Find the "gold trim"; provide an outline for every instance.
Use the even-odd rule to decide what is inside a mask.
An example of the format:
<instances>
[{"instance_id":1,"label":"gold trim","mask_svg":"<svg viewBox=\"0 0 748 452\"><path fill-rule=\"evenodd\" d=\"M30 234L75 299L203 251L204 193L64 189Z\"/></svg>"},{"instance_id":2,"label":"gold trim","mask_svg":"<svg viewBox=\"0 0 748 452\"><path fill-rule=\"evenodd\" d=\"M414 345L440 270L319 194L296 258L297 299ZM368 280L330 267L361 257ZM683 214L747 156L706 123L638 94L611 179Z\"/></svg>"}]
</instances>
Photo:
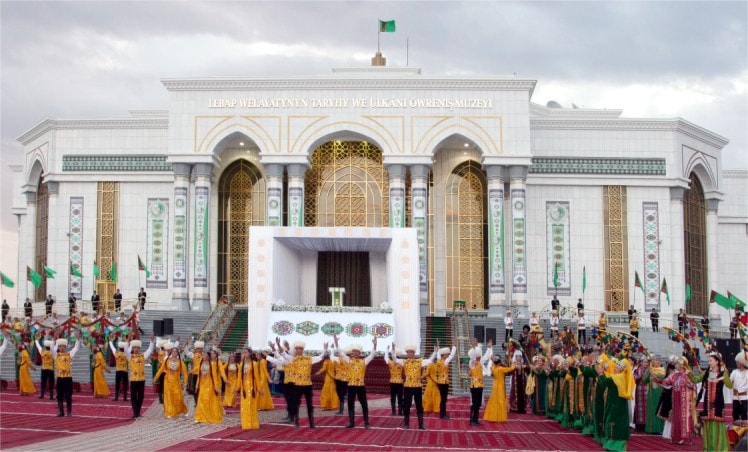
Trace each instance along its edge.
<instances>
[{"instance_id":1,"label":"gold trim","mask_svg":"<svg viewBox=\"0 0 748 452\"><path fill-rule=\"evenodd\" d=\"M287 140L289 143L289 147L288 152L290 153L301 152L301 150L296 150L297 144L301 138L312 126L318 122L330 117L329 115L325 116L317 116L296 115L292 116L287 116ZM293 144L291 144L291 119L316 119L303 128L303 130L297 134Z\"/></svg>"},{"instance_id":2,"label":"gold trim","mask_svg":"<svg viewBox=\"0 0 748 452\"><path fill-rule=\"evenodd\" d=\"M222 123L234 117L232 116L208 116L198 115L193 118L194 136L194 148L193 152L198 153L202 151L200 151L203 147L205 141L212 131ZM221 121L220 121L211 127L204 135L201 141L199 146L197 145L198 139L198 119L218 119L220 118L225 118Z\"/></svg>"},{"instance_id":3,"label":"gold trim","mask_svg":"<svg viewBox=\"0 0 748 452\"><path fill-rule=\"evenodd\" d=\"M371 116L367 115L362 117L370 120L378 125L389 134L393 142L398 144L396 151L401 154L404 153L402 146L404 145L405 137L405 117L392 115L392 116L385 115L377 116ZM380 118L399 119L401 120L401 124L400 128L402 137L399 143L395 136L391 133L390 129L380 122L375 120L374 118Z\"/></svg>"}]
</instances>

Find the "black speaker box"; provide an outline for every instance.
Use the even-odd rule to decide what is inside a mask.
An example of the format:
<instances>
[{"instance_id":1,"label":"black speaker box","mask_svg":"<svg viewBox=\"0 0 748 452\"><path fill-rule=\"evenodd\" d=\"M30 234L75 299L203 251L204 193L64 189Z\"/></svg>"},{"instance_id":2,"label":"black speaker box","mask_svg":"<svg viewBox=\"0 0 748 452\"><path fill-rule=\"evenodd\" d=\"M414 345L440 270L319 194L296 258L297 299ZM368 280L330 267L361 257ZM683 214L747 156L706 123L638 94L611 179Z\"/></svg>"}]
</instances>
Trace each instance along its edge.
<instances>
[{"instance_id":1,"label":"black speaker box","mask_svg":"<svg viewBox=\"0 0 748 452\"><path fill-rule=\"evenodd\" d=\"M486 343L490 340L492 341L494 345L497 345L496 336L496 328L485 328L485 339Z\"/></svg>"},{"instance_id":2,"label":"black speaker box","mask_svg":"<svg viewBox=\"0 0 748 452\"><path fill-rule=\"evenodd\" d=\"M485 340L485 327L481 325L475 325L474 328L474 332L473 336L479 343L483 343Z\"/></svg>"},{"instance_id":3,"label":"black speaker box","mask_svg":"<svg viewBox=\"0 0 748 452\"><path fill-rule=\"evenodd\" d=\"M173 319L171 318L164 318L163 321L163 334L166 336L172 335L174 334L173 323Z\"/></svg>"},{"instance_id":4,"label":"black speaker box","mask_svg":"<svg viewBox=\"0 0 748 452\"><path fill-rule=\"evenodd\" d=\"M715 345L717 350L721 355L726 367L731 370L736 368L735 356L741 351L740 339L715 339Z\"/></svg>"},{"instance_id":5,"label":"black speaker box","mask_svg":"<svg viewBox=\"0 0 748 452\"><path fill-rule=\"evenodd\" d=\"M164 335L164 321L162 320L153 320L153 332L155 336L159 337L163 337Z\"/></svg>"}]
</instances>

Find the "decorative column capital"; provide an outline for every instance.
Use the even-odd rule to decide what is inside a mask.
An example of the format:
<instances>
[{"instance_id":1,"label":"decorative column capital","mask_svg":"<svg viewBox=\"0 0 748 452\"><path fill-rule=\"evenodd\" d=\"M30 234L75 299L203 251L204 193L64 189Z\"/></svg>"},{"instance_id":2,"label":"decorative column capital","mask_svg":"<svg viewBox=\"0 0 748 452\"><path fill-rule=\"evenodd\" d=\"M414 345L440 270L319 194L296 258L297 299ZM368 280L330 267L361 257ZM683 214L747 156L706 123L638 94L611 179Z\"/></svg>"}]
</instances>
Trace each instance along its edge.
<instances>
[{"instance_id":1,"label":"decorative column capital","mask_svg":"<svg viewBox=\"0 0 748 452\"><path fill-rule=\"evenodd\" d=\"M276 163L264 164L264 168L267 178L283 178L284 165Z\"/></svg>"},{"instance_id":2,"label":"decorative column capital","mask_svg":"<svg viewBox=\"0 0 748 452\"><path fill-rule=\"evenodd\" d=\"M489 180L494 179L505 179L506 177L507 168L503 165L484 165L487 176Z\"/></svg>"},{"instance_id":3,"label":"decorative column capital","mask_svg":"<svg viewBox=\"0 0 748 452\"><path fill-rule=\"evenodd\" d=\"M410 166L411 179L415 179L417 178L424 179L428 178L430 167L424 164L415 164Z\"/></svg>"},{"instance_id":4,"label":"decorative column capital","mask_svg":"<svg viewBox=\"0 0 748 452\"><path fill-rule=\"evenodd\" d=\"M684 198L686 189L682 187L670 187L670 196L672 201L678 201L682 202Z\"/></svg>"},{"instance_id":5,"label":"decorative column capital","mask_svg":"<svg viewBox=\"0 0 748 452\"><path fill-rule=\"evenodd\" d=\"M206 177L210 178L212 175L213 165L208 163L196 163L194 166L195 177Z\"/></svg>"},{"instance_id":6,"label":"decorative column capital","mask_svg":"<svg viewBox=\"0 0 748 452\"><path fill-rule=\"evenodd\" d=\"M528 170L529 172L529 167L524 165L513 165L508 167L509 176L510 180L514 180L521 179L523 180L527 178Z\"/></svg>"},{"instance_id":7,"label":"decorative column capital","mask_svg":"<svg viewBox=\"0 0 748 452\"><path fill-rule=\"evenodd\" d=\"M286 165L287 174L289 178L298 178L303 179L308 169L308 165L295 163Z\"/></svg>"},{"instance_id":8,"label":"decorative column capital","mask_svg":"<svg viewBox=\"0 0 748 452\"><path fill-rule=\"evenodd\" d=\"M192 164L188 163L178 162L173 162L172 166L175 177L182 177L189 178L192 170Z\"/></svg>"},{"instance_id":9,"label":"decorative column capital","mask_svg":"<svg viewBox=\"0 0 748 452\"><path fill-rule=\"evenodd\" d=\"M713 198L709 198L705 200L707 213L717 214L719 204L721 200L719 199Z\"/></svg>"},{"instance_id":10,"label":"decorative column capital","mask_svg":"<svg viewBox=\"0 0 748 452\"><path fill-rule=\"evenodd\" d=\"M51 195L57 195L59 192L59 182L55 181L47 181L45 183L47 187L48 193Z\"/></svg>"},{"instance_id":11,"label":"decorative column capital","mask_svg":"<svg viewBox=\"0 0 748 452\"><path fill-rule=\"evenodd\" d=\"M391 164L386 166L390 179L396 179L394 178L404 179L406 174L406 166L401 164Z\"/></svg>"}]
</instances>

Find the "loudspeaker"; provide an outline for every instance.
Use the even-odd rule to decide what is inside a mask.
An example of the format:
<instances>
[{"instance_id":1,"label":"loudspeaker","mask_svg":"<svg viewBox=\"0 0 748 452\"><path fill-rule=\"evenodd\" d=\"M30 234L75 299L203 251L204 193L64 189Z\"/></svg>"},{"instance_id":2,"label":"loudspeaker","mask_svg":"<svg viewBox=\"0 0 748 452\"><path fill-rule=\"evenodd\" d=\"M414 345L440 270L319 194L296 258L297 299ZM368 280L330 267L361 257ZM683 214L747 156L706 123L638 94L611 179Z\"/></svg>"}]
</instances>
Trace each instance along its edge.
<instances>
[{"instance_id":1,"label":"loudspeaker","mask_svg":"<svg viewBox=\"0 0 748 452\"><path fill-rule=\"evenodd\" d=\"M474 332L473 336L479 343L483 343L485 340L485 327L481 325L475 325L474 328Z\"/></svg>"},{"instance_id":2,"label":"loudspeaker","mask_svg":"<svg viewBox=\"0 0 748 452\"><path fill-rule=\"evenodd\" d=\"M741 344L740 339L715 339L715 345L717 350L721 355L726 367L731 370L736 368L735 358L741 350Z\"/></svg>"},{"instance_id":3,"label":"loudspeaker","mask_svg":"<svg viewBox=\"0 0 748 452\"><path fill-rule=\"evenodd\" d=\"M172 335L174 334L173 327L173 319L171 318L164 318L163 321L163 334L166 336Z\"/></svg>"},{"instance_id":4,"label":"loudspeaker","mask_svg":"<svg viewBox=\"0 0 748 452\"><path fill-rule=\"evenodd\" d=\"M496 336L496 328L485 328L485 339L486 343L490 340L492 341L494 345L497 345Z\"/></svg>"},{"instance_id":5,"label":"loudspeaker","mask_svg":"<svg viewBox=\"0 0 748 452\"><path fill-rule=\"evenodd\" d=\"M164 321L162 320L153 320L153 332L155 336L159 337L163 337L164 333Z\"/></svg>"}]
</instances>

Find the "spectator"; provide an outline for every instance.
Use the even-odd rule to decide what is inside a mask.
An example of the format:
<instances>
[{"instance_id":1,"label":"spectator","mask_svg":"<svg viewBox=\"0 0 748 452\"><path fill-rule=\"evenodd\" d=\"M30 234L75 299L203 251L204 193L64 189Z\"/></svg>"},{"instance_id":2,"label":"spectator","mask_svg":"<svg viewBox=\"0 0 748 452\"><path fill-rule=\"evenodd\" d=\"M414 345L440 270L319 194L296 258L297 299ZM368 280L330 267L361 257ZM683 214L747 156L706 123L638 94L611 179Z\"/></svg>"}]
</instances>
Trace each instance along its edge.
<instances>
[{"instance_id":1,"label":"spectator","mask_svg":"<svg viewBox=\"0 0 748 452\"><path fill-rule=\"evenodd\" d=\"M678 319L679 331L681 334L685 334L686 330L687 316L681 307L677 319Z\"/></svg>"},{"instance_id":2,"label":"spectator","mask_svg":"<svg viewBox=\"0 0 748 452\"><path fill-rule=\"evenodd\" d=\"M701 326L702 330L706 333L709 333L709 325L710 321L708 317L709 316L705 314L701 321Z\"/></svg>"},{"instance_id":3,"label":"spectator","mask_svg":"<svg viewBox=\"0 0 748 452\"><path fill-rule=\"evenodd\" d=\"M584 304L582 298L579 298L578 301L577 305L578 315L582 315L581 314L584 309Z\"/></svg>"},{"instance_id":4,"label":"spectator","mask_svg":"<svg viewBox=\"0 0 748 452\"><path fill-rule=\"evenodd\" d=\"M33 318L33 307L31 302L29 298L26 298L26 300L24 304L24 316L29 319Z\"/></svg>"},{"instance_id":5,"label":"spectator","mask_svg":"<svg viewBox=\"0 0 748 452\"><path fill-rule=\"evenodd\" d=\"M50 293L45 301L45 316L50 316L52 312L52 308L55 302L55 301Z\"/></svg>"},{"instance_id":6,"label":"spectator","mask_svg":"<svg viewBox=\"0 0 748 452\"><path fill-rule=\"evenodd\" d=\"M140 307L140 311L145 310L145 306L147 294L142 286L139 293L138 294L138 299Z\"/></svg>"},{"instance_id":7,"label":"spectator","mask_svg":"<svg viewBox=\"0 0 748 452\"><path fill-rule=\"evenodd\" d=\"M653 332L658 332L659 330L659 314L657 313L655 308L653 308L650 315L650 318L652 325Z\"/></svg>"},{"instance_id":8,"label":"spectator","mask_svg":"<svg viewBox=\"0 0 748 452\"><path fill-rule=\"evenodd\" d=\"M9 306L7 302L7 300L3 299L2 308L2 323L5 323L6 319L8 316L10 307Z\"/></svg>"},{"instance_id":9,"label":"spectator","mask_svg":"<svg viewBox=\"0 0 748 452\"><path fill-rule=\"evenodd\" d=\"M559 310L560 305L560 301L558 300L556 295L553 295L553 297L551 301L551 307L552 311L554 311L558 312Z\"/></svg>"}]
</instances>

